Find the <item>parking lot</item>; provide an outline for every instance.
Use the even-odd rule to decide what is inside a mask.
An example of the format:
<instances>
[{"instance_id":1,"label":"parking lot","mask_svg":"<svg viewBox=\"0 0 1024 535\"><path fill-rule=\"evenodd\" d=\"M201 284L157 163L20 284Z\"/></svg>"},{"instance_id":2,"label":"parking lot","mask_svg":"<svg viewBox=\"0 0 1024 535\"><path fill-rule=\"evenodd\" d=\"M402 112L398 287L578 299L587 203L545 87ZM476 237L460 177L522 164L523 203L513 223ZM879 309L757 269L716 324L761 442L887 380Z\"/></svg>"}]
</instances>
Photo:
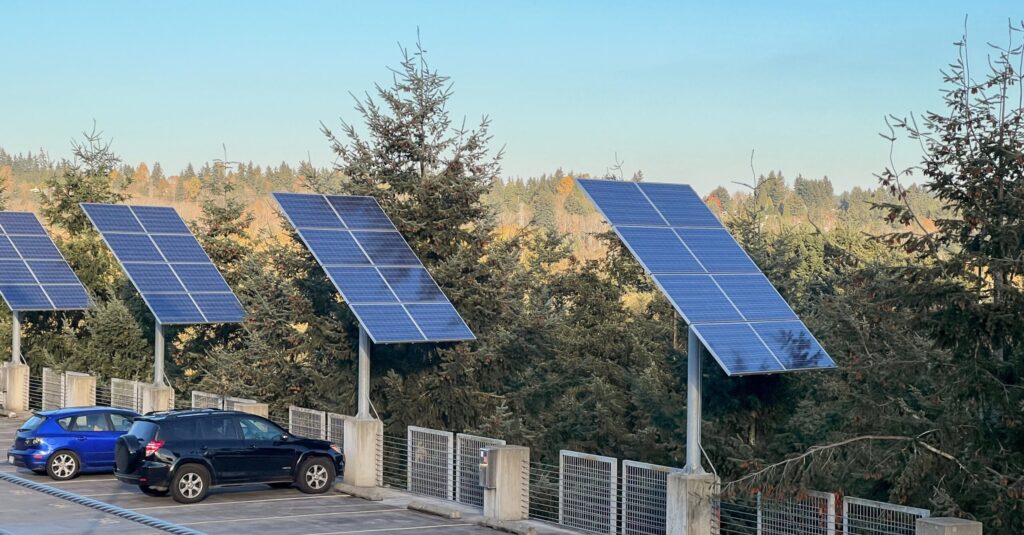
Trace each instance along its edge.
<instances>
[{"instance_id":1,"label":"parking lot","mask_svg":"<svg viewBox=\"0 0 1024 535\"><path fill-rule=\"evenodd\" d=\"M368 501L334 492L322 495L305 495L294 489L271 489L263 484L215 489L204 502L188 505L178 504L169 497L155 498L146 496L134 487L120 483L110 474L84 475L62 483L7 464L5 454L0 460L0 470L30 480L210 534L269 533L286 535L397 534L422 533L491 534L495 532L468 522L441 518L419 513L397 506ZM0 533L8 532L17 535L100 533L161 533L159 531L125 519L24 487L0 481ZM10 447L19 422L0 417L0 451Z\"/></svg>"}]
</instances>

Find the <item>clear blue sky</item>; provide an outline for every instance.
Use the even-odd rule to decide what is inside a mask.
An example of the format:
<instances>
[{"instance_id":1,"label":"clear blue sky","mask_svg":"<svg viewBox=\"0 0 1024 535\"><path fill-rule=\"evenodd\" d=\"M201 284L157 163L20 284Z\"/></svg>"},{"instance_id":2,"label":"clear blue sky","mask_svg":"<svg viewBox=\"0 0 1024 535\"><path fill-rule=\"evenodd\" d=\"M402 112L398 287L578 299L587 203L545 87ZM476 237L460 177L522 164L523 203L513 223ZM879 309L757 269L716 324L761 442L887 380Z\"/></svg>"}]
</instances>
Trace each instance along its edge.
<instances>
[{"instance_id":1,"label":"clear blue sky","mask_svg":"<svg viewBox=\"0 0 1024 535\"><path fill-rule=\"evenodd\" d=\"M454 112L472 119L490 114L496 143L506 145L504 176L532 176L561 167L601 175L618 154L628 174L641 168L649 179L691 182L704 192L735 179L750 179L749 156L753 148L758 172L781 168L788 177L829 175L839 188L875 185L872 175L888 161L888 144L878 137L884 115L938 108L941 69L954 59L965 13L976 54L983 58L985 41L1006 42L1008 18L1024 19L1024 5L1019 0L999 2L605 2L45 2L0 0L0 146L16 152L45 148L57 157L69 155L69 140L96 121L126 161L160 161L171 175L188 161L199 163L220 157L223 142L231 159L261 163L296 162L310 154L315 165L333 161L317 122L336 125L339 117L356 120L349 92L360 93L390 79L386 67L398 63L398 42L413 46L418 26L432 64L454 81ZM896 155L905 162L916 156L908 143Z\"/></svg>"}]
</instances>

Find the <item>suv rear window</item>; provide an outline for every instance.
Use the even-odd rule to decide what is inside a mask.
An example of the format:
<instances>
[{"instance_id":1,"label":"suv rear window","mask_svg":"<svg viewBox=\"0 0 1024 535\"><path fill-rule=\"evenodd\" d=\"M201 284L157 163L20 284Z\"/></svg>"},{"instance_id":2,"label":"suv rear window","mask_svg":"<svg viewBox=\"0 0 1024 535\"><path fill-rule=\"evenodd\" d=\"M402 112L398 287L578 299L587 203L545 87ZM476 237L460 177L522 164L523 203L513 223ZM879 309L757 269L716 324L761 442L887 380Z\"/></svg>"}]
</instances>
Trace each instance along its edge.
<instances>
[{"instance_id":1,"label":"suv rear window","mask_svg":"<svg viewBox=\"0 0 1024 535\"><path fill-rule=\"evenodd\" d=\"M132 425L128 432L128 434L135 436L144 441L149 441L154 439L160 427L151 421L141 420L136 420Z\"/></svg>"}]
</instances>

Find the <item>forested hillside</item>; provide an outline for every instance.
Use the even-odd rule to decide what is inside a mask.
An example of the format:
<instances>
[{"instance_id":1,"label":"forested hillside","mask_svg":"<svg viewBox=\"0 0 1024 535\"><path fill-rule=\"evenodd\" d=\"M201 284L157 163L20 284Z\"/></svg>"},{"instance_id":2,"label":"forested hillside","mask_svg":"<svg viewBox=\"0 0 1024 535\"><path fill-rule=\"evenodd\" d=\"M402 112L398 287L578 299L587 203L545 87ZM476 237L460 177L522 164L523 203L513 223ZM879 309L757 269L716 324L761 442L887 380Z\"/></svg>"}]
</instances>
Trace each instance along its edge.
<instances>
[{"instance_id":1,"label":"forested hillside","mask_svg":"<svg viewBox=\"0 0 1024 535\"><path fill-rule=\"evenodd\" d=\"M27 314L24 347L30 365L89 371L105 377L148 379L151 373L152 318L77 206L82 201L174 204L185 215L249 313L243 325L194 326L169 329L169 376L180 393L194 388L269 401L277 410L290 404L353 413L357 325L320 268L276 214L267 192L289 190L375 195L479 338L473 343L374 347L372 400L389 427L416 424L495 436L529 446L544 460L563 448L681 466L685 441L686 330L664 298L598 217L564 169L531 179L501 179L500 155L486 119L471 129L455 129L448 111L449 83L416 52L398 64L395 81L361 102L338 129L323 131L340 164L328 170L300 164L259 165L211 162L170 173L155 163L125 163L101 137L91 133L74 146L74 161L52 162L43 151L25 155L0 154L8 207L39 211L96 302L88 313ZM1020 50L1004 52L989 78L977 83L956 65L947 79L947 108L926 116L920 126L894 119L894 131L922 144L923 161L909 169L880 169L877 188L836 193L829 180L769 172L749 187L725 183L706 198L839 364L839 370L729 379L713 364L706 365L704 447L727 488L819 489L930 507L934 514L976 517L993 533L1024 532L1024 324L1019 320L1024 309L1024 111L1018 101L1021 77L1012 67ZM10 320L2 319L4 342L9 344Z\"/></svg>"}]
</instances>

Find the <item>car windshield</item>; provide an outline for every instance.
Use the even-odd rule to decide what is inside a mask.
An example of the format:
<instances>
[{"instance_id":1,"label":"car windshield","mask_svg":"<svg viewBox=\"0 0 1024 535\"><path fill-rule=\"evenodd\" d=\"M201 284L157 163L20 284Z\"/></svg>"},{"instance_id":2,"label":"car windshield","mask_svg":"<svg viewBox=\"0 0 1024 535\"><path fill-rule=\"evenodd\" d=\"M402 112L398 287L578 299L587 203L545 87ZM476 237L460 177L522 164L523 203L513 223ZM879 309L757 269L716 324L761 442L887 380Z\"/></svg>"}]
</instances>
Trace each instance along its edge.
<instances>
[{"instance_id":1,"label":"car windshield","mask_svg":"<svg viewBox=\"0 0 1024 535\"><path fill-rule=\"evenodd\" d=\"M45 417L37 415L34 415L23 424L17 431L34 431L45 421Z\"/></svg>"}]
</instances>

